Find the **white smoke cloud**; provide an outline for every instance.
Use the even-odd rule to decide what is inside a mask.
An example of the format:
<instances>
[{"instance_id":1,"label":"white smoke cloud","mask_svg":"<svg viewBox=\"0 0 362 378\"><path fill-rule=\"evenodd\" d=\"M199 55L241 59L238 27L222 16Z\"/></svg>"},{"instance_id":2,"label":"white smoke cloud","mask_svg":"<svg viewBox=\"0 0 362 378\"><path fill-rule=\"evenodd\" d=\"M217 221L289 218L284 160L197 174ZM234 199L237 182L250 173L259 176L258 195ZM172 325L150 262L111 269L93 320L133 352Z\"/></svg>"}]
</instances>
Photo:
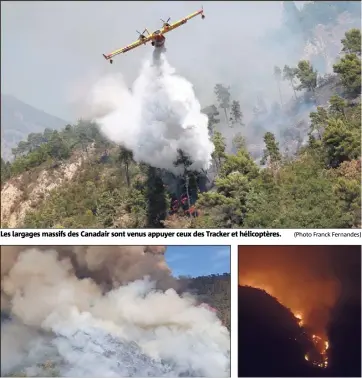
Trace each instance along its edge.
<instances>
[{"instance_id":1,"label":"white smoke cloud","mask_svg":"<svg viewBox=\"0 0 362 378\"><path fill-rule=\"evenodd\" d=\"M230 376L230 335L214 313L203 307L197 306L193 296L180 296L172 288L164 292L155 290L155 282L146 277L112 289L106 293L90 278L78 278L71 260L55 250L41 250L32 247L19 253L17 259L2 278L2 291L10 300L10 312L12 320L3 323L1 327L1 374L23 371L28 375L49 375L49 361L59 376L110 376Z\"/></svg>"},{"instance_id":2,"label":"white smoke cloud","mask_svg":"<svg viewBox=\"0 0 362 378\"><path fill-rule=\"evenodd\" d=\"M201 106L195 95L192 84L182 77L175 73L175 69L170 66L164 54L155 52L152 59L145 62L139 76L134 83L132 90L128 89L120 75L104 77L92 89L87 99L87 115L95 117L105 135L113 141L121 144L133 151L135 160L141 162L145 162L156 168L164 168L176 174L183 174L183 167L175 167L173 163L177 158L179 149L183 150L194 162L190 169L199 170L209 168L214 147L209 137L207 125L209 120L201 111Z\"/></svg>"}]
</instances>

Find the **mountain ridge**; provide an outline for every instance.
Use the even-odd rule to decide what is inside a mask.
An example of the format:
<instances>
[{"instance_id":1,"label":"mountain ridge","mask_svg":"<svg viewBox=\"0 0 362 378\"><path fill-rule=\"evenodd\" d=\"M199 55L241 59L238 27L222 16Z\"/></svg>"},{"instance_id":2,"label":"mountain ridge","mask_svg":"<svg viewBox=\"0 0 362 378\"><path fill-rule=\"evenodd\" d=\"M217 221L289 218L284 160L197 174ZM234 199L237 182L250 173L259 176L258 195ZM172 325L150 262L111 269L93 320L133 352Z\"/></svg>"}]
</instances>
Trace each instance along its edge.
<instances>
[{"instance_id":1,"label":"mountain ridge","mask_svg":"<svg viewBox=\"0 0 362 378\"><path fill-rule=\"evenodd\" d=\"M50 114L42 110L32 106L12 95L1 93L1 157L6 160L12 160L12 156L11 149L17 146L20 141L25 140L32 133L42 132L47 128L58 130L65 126L68 122L56 116Z\"/></svg>"}]
</instances>

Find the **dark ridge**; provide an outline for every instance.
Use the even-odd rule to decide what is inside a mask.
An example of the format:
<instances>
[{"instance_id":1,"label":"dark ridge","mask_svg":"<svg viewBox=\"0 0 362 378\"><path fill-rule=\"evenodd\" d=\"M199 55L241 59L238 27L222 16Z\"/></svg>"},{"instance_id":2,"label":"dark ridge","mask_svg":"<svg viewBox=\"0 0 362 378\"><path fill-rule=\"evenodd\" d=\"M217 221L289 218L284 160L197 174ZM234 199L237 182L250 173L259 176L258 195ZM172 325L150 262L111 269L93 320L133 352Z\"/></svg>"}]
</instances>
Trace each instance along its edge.
<instances>
[{"instance_id":1,"label":"dark ridge","mask_svg":"<svg viewBox=\"0 0 362 378\"><path fill-rule=\"evenodd\" d=\"M329 366L324 369L314 367L304 360L304 356L311 347L311 342L307 334L298 325L296 320L290 310L281 305L277 300L262 290L243 286L238 287L238 330L239 336L238 362L239 376L260 377L284 377L288 376L303 377L356 377L361 376L361 308L360 267L361 258L359 255L359 264L354 266L359 273L349 275L351 280L358 284L359 290L342 295L341 299L333 311L329 327L327 331L330 346L328 350Z\"/></svg>"},{"instance_id":2,"label":"dark ridge","mask_svg":"<svg viewBox=\"0 0 362 378\"><path fill-rule=\"evenodd\" d=\"M274 298L262 290L243 286L239 286L238 291L238 311L239 315L238 324L239 341L238 360L239 376L260 377L312 376L314 377L321 376L322 370L313 367L304 359L307 349L308 337L299 326L292 312L283 306Z\"/></svg>"}]
</instances>

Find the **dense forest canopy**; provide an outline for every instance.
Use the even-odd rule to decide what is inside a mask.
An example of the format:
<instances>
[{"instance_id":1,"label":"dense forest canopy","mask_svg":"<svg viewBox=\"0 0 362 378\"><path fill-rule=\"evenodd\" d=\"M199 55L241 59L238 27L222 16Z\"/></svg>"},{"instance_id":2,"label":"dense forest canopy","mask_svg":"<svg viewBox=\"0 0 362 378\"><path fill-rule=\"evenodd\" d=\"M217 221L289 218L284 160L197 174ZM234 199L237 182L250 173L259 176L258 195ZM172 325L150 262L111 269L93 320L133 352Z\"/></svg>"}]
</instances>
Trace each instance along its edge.
<instances>
[{"instance_id":1,"label":"dense forest canopy","mask_svg":"<svg viewBox=\"0 0 362 378\"><path fill-rule=\"evenodd\" d=\"M84 157L79 173L72 179L34 200L19 226L34 228L120 227L131 228L148 227L297 228L352 228L361 226L361 112L360 103L361 81L361 31L354 28L346 32L341 42L340 56L333 65L333 74L321 75L309 60L300 60L295 66L269 67L280 97L271 106L267 105L261 92L257 99L251 121L246 125L243 113L243 104L232 95L229 87L221 83L214 85L215 103L203 110L208 116L209 133L215 147L212 157L213 163L209 172L190 171L191 161L181 150L174 164L183 166L184 174L178 177L169 172L134 161L132 152L106 139L96 123L80 120L76 125L67 125L61 132L47 129L42 133L32 133L12 151L15 159L12 163L1 160L1 184L4 191L9 183L20 185L23 191L23 201L29 200L31 185L43 170L54 170L63 165L77 152L81 151ZM294 25L291 19L298 19L303 28L309 29L324 18L335 17L335 12L355 6L353 2L337 2L332 6L319 2L313 5L313 18L309 17L310 3L298 10L293 2L285 2L285 22ZM290 96L283 91L284 85L290 86ZM306 122L303 115L310 113ZM5 221L2 227L10 226Z\"/></svg>"},{"instance_id":2,"label":"dense forest canopy","mask_svg":"<svg viewBox=\"0 0 362 378\"><path fill-rule=\"evenodd\" d=\"M188 290L197 295L200 301L206 303L217 310L217 314L219 318L228 329L230 332L231 322L231 315L230 311L231 307L231 288L230 273L225 273L221 274L212 274L207 276L189 277L179 277L180 280L186 282Z\"/></svg>"}]
</instances>

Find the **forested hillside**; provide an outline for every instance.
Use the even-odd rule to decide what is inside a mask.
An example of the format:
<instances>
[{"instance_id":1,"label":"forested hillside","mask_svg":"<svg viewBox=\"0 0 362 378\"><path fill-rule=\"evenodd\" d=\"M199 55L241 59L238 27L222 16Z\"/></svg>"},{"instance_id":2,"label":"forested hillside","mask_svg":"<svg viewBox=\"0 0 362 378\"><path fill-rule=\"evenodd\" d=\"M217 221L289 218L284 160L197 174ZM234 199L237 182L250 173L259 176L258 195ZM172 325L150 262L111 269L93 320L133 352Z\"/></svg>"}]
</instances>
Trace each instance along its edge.
<instances>
[{"instance_id":1,"label":"forested hillside","mask_svg":"<svg viewBox=\"0 0 362 378\"><path fill-rule=\"evenodd\" d=\"M193 278L180 278L187 282L188 289L195 293L199 299L217 310L217 315L230 332L231 320L231 288L230 273L225 273L223 274L214 274L206 276L201 276Z\"/></svg>"},{"instance_id":2,"label":"forested hillside","mask_svg":"<svg viewBox=\"0 0 362 378\"><path fill-rule=\"evenodd\" d=\"M291 96L289 100L284 99L268 107L260 95L254 109L253 117L247 123L244 119L242 102L232 98L228 86L221 84L215 85L216 103L204 110L209 118L209 131L214 144L213 165L209 172L193 172L188 169L191 163L181 150L177 165L184 165L184 175L178 178L168 172L134 161L132 152L107 140L100 132L97 124L83 121L67 126L60 132L47 129L42 133L32 133L12 151L15 159L12 163L1 160L2 213L1 217L2 227L59 228L96 227L118 227L131 228L156 227L297 228L355 228L361 225L361 106L360 102L361 82L361 34L359 29L350 29L341 41L340 54L333 64L333 74L321 75L309 60L301 60L296 66L268 67L280 91L282 82L290 85Z\"/></svg>"}]
</instances>

